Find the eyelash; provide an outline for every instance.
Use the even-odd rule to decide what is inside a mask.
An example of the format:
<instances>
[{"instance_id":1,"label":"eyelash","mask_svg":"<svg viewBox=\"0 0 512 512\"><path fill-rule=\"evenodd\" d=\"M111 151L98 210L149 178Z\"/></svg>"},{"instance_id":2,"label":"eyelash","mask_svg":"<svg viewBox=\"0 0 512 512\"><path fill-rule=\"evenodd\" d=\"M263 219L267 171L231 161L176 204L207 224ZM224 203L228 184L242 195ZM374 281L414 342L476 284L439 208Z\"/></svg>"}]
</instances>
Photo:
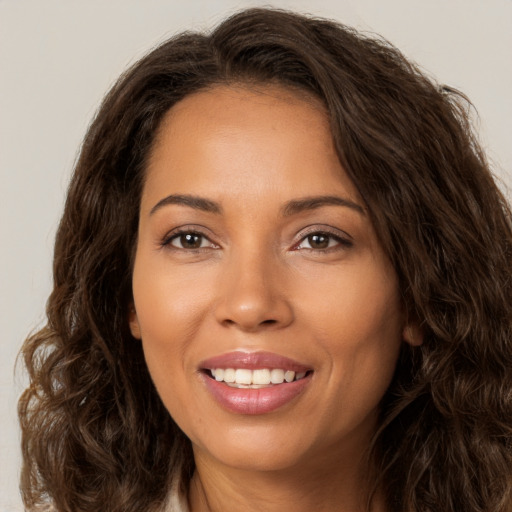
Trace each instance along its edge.
<instances>
[{"instance_id":1,"label":"eyelash","mask_svg":"<svg viewBox=\"0 0 512 512\"><path fill-rule=\"evenodd\" d=\"M199 251L204 249L217 248L219 247L209 240L207 236L199 231L192 229L179 229L166 236L162 243L162 247L170 247L173 249L178 250ZM205 239L210 242L210 245L206 247L189 248L181 247L177 247L172 244L173 240L174 241L186 236L191 235L199 237L202 239L202 243Z\"/></svg>"},{"instance_id":2,"label":"eyelash","mask_svg":"<svg viewBox=\"0 0 512 512\"><path fill-rule=\"evenodd\" d=\"M324 253L352 247L353 243L348 236L344 237L326 230L313 230L303 235L298 243L294 244L291 250L304 250ZM181 250L198 252L202 250L214 248L219 248L219 246L213 242L203 233L197 230L191 229L179 229L166 236L160 245L163 247L169 247L175 250L181 251ZM190 248L182 247L176 247L172 242L188 235L195 236L201 238L201 246L204 241L208 241L210 245ZM304 243L313 236L318 236L328 238L327 247L321 248L307 247L299 248ZM330 245L333 240L336 245Z\"/></svg>"},{"instance_id":3,"label":"eyelash","mask_svg":"<svg viewBox=\"0 0 512 512\"><path fill-rule=\"evenodd\" d=\"M337 233L335 233L325 230L313 230L303 235L299 242L293 246L293 250L301 250L300 247L303 243L315 236L323 237L328 239L328 246L324 248L303 247L302 250L320 252L324 253L352 247L353 243L348 236L344 237ZM334 246L330 245L332 241L336 241Z\"/></svg>"}]
</instances>

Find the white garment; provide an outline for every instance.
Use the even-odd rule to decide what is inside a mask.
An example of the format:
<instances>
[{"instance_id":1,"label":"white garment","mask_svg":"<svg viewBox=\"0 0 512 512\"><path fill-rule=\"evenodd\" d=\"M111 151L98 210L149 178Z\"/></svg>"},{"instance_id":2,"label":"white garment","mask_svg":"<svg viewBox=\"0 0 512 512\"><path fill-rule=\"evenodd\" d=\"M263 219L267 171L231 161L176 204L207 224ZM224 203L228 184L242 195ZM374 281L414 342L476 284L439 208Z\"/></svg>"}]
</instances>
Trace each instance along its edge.
<instances>
[{"instance_id":1,"label":"white garment","mask_svg":"<svg viewBox=\"0 0 512 512\"><path fill-rule=\"evenodd\" d=\"M189 512L187 500L185 496L178 492L174 493L171 492L168 500L162 512Z\"/></svg>"},{"instance_id":2,"label":"white garment","mask_svg":"<svg viewBox=\"0 0 512 512\"><path fill-rule=\"evenodd\" d=\"M187 496L180 491L181 483L179 478L175 478L172 486L165 506L162 512L190 512L189 510Z\"/></svg>"}]
</instances>

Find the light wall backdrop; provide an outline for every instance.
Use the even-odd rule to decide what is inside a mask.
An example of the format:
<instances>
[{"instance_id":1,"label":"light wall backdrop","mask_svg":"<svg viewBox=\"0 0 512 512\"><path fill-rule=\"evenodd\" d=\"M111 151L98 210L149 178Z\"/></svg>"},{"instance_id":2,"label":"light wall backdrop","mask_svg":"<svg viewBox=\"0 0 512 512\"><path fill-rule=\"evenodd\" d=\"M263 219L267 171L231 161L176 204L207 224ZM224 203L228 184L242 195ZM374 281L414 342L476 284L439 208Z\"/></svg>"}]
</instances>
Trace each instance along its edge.
<instances>
[{"instance_id":1,"label":"light wall backdrop","mask_svg":"<svg viewBox=\"0 0 512 512\"><path fill-rule=\"evenodd\" d=\"M25 382L23 372L14 370L15 358L23 339L44 321L44 305L50 291L52 245L69 177L82 137L102 97L121 71L164 38L184 29L208 29L229 14L244 7L269 4L265 2L226 0L0 0L0 360L0 512L22 511L21 501L18 495L19 457L19 436L16 417L16 402ZM481 117L476 120L483 144L504 187L512 186L512 0L276 0L269 5L333 18L363 30L380 33L440 81L460 89L471 98Z\"/></svg>"}]
</instances>

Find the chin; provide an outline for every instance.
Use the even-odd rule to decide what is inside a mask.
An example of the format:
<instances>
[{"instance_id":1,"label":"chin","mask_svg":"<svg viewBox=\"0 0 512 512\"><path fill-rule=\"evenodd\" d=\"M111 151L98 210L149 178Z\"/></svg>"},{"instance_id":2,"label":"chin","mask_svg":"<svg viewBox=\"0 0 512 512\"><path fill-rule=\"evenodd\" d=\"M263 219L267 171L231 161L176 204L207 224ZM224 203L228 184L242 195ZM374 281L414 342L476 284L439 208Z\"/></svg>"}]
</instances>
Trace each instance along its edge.
<instances>
[{"instance_id":1,"label":"chin","mask_svg":"<svg viewBox=\"0 0 512 512\"><path fill-rule=\"evenodd\" d=\"M250 471L266 472L287 470L303 467L304 463L312 461L312 454L331 451L325 446L319 445L318 440L308 438L307 432L301 430L293 432L293 427L266 423L266 425L244 427L240 426L226 429L221 439L212 438L207 440L207 444L198 445L192 442L195 457L214 458L223 465L241 470Z\"/></svg>"}]
</instances>

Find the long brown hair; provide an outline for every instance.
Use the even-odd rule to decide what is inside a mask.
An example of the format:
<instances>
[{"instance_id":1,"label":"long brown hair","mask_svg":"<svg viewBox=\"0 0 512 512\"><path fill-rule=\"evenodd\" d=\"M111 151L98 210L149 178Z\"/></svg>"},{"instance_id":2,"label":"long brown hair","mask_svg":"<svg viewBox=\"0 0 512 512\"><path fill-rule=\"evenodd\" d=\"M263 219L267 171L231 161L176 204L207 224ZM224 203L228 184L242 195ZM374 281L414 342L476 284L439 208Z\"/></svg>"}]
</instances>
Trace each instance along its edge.
<instances>
[{"instance_id":1,"label":"long brown hair","mask_svg":"<svg viewBox=\"0 0 512 512\"><path fill-rule=\"evenodd\" d=\"M344 25L278 10L250 9L228 19L209 34L185 33L166 41L127 71L106 97L85 138L73 176L55 244L54 287L47 306L48 325L26 340L22 352L32 382L19 401L24 463L20 487L28 510L49 501L60 512L133 512L159 510L177 467L187 480L194 468L190 442L175 424L158 397L147 370L140 343L129 334L128 312L131 301L131 269L145 165L159 123L169 108L194 91L225 83L275 83L303 90L321 99L327 108L339 159L365 201L382 244L397 271L405 312L420 325L424 340L421 347L403 349L394 379L382 405L381 424L373 445L374 485L384 490L390 509L396 512L504 512L511 503L512 483L512 228L510 208L495 184L468 121L469 103L460 93L433 83L386 41L361 35Z\"/></svg>"}]
</instances>

